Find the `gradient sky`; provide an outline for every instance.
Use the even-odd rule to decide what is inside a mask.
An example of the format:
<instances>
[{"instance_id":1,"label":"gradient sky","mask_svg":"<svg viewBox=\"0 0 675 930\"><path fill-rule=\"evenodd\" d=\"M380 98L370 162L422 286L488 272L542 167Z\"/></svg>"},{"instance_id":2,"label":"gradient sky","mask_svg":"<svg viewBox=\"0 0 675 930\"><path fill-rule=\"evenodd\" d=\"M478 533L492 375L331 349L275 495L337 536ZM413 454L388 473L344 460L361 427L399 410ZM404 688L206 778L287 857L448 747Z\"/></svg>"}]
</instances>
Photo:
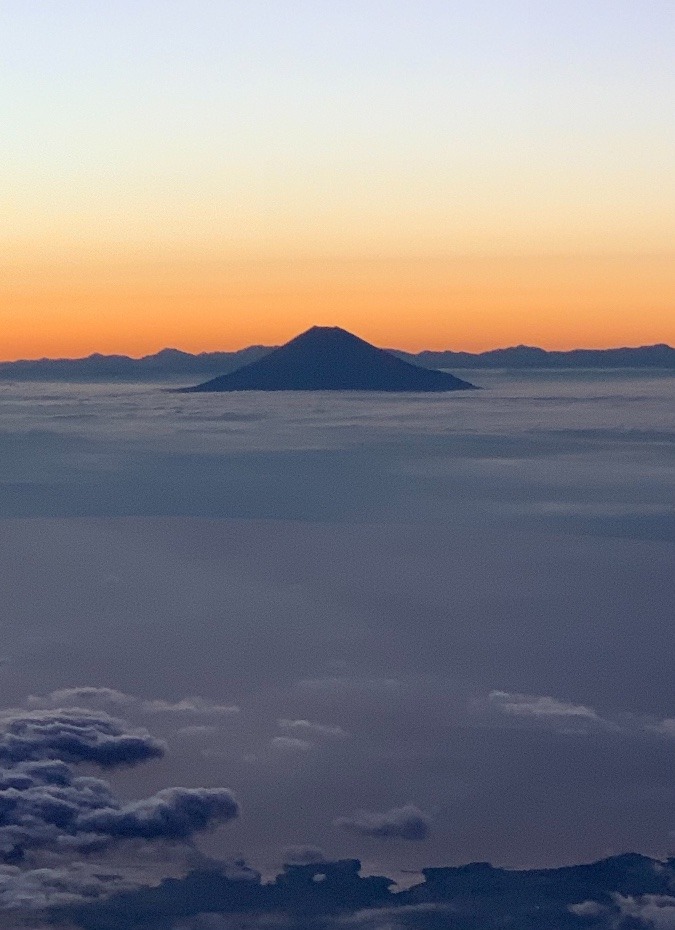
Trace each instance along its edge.
<instances>
[{"instance_id":1,"label":"gradient sky","mask_svg":"<svg viewBox=\"0 0 675 930\"><path fill-rule=\"evenodd\" d=\"M449 0L270 0L118 1L113 4L90 0L4 0L0 6L0 51L3 175L0 275L0 359L119 351L137 355L171 345L194 351L278 342L315 323L343 325L382 345L481 350L522 341L553 348L675 342L675 71L675 3L671 0L478 0L470 5Z\"/></svg>"}]
</instances>

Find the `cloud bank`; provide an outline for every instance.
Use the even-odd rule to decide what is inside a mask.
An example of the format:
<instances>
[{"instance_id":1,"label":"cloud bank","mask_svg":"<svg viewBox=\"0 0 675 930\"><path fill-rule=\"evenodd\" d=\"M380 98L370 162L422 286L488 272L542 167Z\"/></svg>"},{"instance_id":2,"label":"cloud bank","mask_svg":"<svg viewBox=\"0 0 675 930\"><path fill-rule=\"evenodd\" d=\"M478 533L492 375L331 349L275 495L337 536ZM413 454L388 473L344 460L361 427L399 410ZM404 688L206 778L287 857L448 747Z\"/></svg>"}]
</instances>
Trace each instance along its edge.
<instances>
[{"instance_id":1,"label":"cloud bank","mask_svg":"<svg viewBox=\"0 0 675 930\"><path fill-rule=\"evenodd\" d=\"M234 878L217 869L193 871L183 879L163 881L158 887L117 894L102 902L52 908L49 917L54 922L67 919L83 930L240 930L386 930L502 930L507 927L549 930L669 930L673 927L675 860L663 862L636 855L624 855L585 865L549 870L507 871L482 862L454 868L424 868L422 880L405 891L397 891L386 876L362 876L358 859L288 866L271 882L264 885L254 871Z\"/></svg>"},{"instance_id":2,"label":"cloud bank","mask_svg":"<svg viewBox=\"0 0 675 930\"><path fill-rule=\"evenodd\" d=\"M75 708L8 710L0 714L0 908L42 907L60 900L95 898L124 883L120 876L105 876L105 868L96 871L86 865L128 843L168 843L190 845L196 835L238 817L240 806L227 788L170 787L137 801L122 802L106 780L76 771L84 765L110 771L159 759L165 754L165 745L149 733L105 712Z\"/></svg>"}]
</instances>

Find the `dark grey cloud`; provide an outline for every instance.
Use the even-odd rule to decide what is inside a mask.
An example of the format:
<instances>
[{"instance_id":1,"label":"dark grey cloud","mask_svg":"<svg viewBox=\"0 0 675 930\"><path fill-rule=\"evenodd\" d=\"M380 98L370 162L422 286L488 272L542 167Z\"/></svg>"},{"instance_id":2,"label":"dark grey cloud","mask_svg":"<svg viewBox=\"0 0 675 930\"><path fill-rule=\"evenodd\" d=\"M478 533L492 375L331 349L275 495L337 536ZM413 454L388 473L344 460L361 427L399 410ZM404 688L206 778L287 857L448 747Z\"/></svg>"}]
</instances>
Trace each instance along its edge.
<instances>
[{"instance_id":1,"label":"dark grey cloud","mask_svg":"<svg viewBox=\"0 0 675 930\"><path fill-rule=\"evenodd\" d=\"M137 857L132 844L183 844L187 855L195 835L238 817L240 807L231 792L226 788L171 787L137 801L121 802L108 780L76 772L79 764L110 770L162 757L165 746L147 733L105 713L72 708L50 710L6 711L0 715L0 908L18 912L78 900L94 899L139 883L124 869L127 876L106 870L105 858L124 845L129 850L128 863L131 867Z\"/></svg>"},{"instance_id":2,"label":"dark grey cloud","mask_svg":"<svg viewBox=\"0 0 675 930\"><path fill-rule=\"evenodd\" d=\"M263 884L255 872L235 878L218 869L194 870L183 879L163 881L159 886L113 895L107 900L51 909L51 920L69 919L82 930L293 930L502 930L506 927L551 930L669 930L673 925L675 859L665 862L627 854L590 864L557 869L509 871L478 863L452 868L424 868L422 881L401 892L386 877L362 876L358 860L287 866L273 881Z\"/></svg>"},{"instance_id":3,"label":"dark grey cloud","mask_svg":"<svg viewBox=\"0 0 675 930\"><path fill-rule=\"evenodd\" d=\"M328 861L328 858L321 849L315 846L305 845L294 845L286 847L283 851L284 862L291 864L307 864L322 863Z\"/></svg>"},{"instance_id":4,"label":"dark grey cloud","mask_svg":"<svg viewBox=\"0 0 675 930\"><path fill-rule=\"evenodd\" d=\"M122 721L102 712L96 713L76 708L51 711L9 712L0 716L0 764L12 764L26 760L54 759L75 763L89 762L105 768L136 764L161 757L164 753L164 744L143 731L130 728Z\"/></svg>"},{"instance_id":5,"label":"dark grey cloud","mask_svg":"<svg viewBox=\"0 0 675 930\"><path fill-rule=\"evenodd\" d=\"M81 852L96 851L119 840L190 840L194 834L237 817L240 808L229 789L169 787L146 799L123 804L117 799L106 781L89 776L75 776L65 763L19 763L15 768L0 770L0 857L9 863L22 862L30 852L41 850Z\"/></svg>"},{"instance_id":6,"label":"dark grey cloud","mask_svg":"<svg viewBox=\"0 0 675 930\"><path fill-rule=\"evenodd\" d=\"M399 839L418 842L424 840L428 837L431 827L431 818L412 803L380 813L368 811L360 811L351 816L336 818L334 825L347 832L361 836L382 839Z\"/></svg>"},{"instance_id":7,"label":"dark grey cloud","mask_svg":"<svg viewBox=\"0 0 675 930\"><path fill-rule=\"evenodd\" d=\"M78 828L86 832L100 833L112 838L183 840L218 823L223 823L238 816L239 807L231 792L227 789L187 788L171 788L162 790L154 796L119 807L100 808L80 815L77 822Z\"/></svg>"}]
</instances>

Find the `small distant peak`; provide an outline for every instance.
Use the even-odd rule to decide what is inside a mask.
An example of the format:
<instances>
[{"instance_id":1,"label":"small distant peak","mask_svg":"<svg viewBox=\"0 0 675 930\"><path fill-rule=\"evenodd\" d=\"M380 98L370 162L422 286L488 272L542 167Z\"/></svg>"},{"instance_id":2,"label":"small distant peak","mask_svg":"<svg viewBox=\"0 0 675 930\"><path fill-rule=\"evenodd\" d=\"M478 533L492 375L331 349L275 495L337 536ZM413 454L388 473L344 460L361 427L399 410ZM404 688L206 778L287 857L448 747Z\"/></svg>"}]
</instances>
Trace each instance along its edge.
<instances>
[{"instance_id":1,"label":"small distant peak","mask_svg":"<svg viewBox=\"0 0 675 930\"><path fill-rule=\"evenodd\" d=\"M332 345L343 345L362 341L357 336L342 328L337 326L320 326L316 325L311 327L291 340L290 344L298 343L305 344L315 344L323 346Z\"/></svg>"},{"instance_id":2,"label":"small distant peak","mask_svg":"<svg viewBox=\"0 0 675 930\"><path fill-rule=\"evenodd\" d=\"M338 326L326 326L314 325L300 335L305 336L311 334L323 335L338 334L352 336L353 334Z\"/></svg>"},{"instance_id":3,"label":"small distant peak","mask_svg":"<svg viewBox=\"0 0 675 930\"><path fill-rule=\"evenodd\" d=\"M160 359L167 358L188 356L190 354L184 351L171 347L166 347L153 354L151 354L143 357L146 358L155 358Z\"/></svg>"}]
</instances>

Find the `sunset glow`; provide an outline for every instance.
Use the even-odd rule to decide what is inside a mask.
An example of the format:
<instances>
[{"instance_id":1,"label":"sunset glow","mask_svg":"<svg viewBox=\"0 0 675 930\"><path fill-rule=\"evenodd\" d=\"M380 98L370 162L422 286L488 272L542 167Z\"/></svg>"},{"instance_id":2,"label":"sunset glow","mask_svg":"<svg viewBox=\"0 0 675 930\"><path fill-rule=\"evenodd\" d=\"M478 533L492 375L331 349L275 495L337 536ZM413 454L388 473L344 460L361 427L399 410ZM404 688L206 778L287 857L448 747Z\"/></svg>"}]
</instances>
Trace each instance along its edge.
<instances>
[{"instance_id":1,"label":"sunset glow","mask_svg":"<svg viewBox=\"0 0 675 930\"><path fill-rule=\"evenodd\" d=\"M200 2L197 15L178 3L83 4L74 0L50 8L32 2L2 6L0 49L10 79L3 83L10 123L0 278L0 358L84 355L95 351L142 355L169 345L191 351L239 348L252 343L277 344L312 324L339 324L382 346L477 350L526 342L548 348L599 347L675 341L675 211L671 50L675 16L670 4L596 3L482 5L472 12L448 3L359 3L260 3Z\"/></svg>"},{"instance_id":2,"label":"sunset glow","mask_svg":"<svg viewBox=\"0 0 675 930\"><path fill-rule=\"evenodd\" d=\"M675 340L675 326L668 297L675 286L675 266L668 256L461 256L444 259L346 259L244 260L225 262L166 260L153 263L56 265L14 270L5 278L4 299L11 309L2 331L4 357L81 356L95 351L140 356L170 345L187 351L230 350L253 344L279 344L311 325L341 325L380 345L415 350L426 348L477 351L524 342L549 348L595 347L648 344Z\"/></svg>"}]
</instances>

